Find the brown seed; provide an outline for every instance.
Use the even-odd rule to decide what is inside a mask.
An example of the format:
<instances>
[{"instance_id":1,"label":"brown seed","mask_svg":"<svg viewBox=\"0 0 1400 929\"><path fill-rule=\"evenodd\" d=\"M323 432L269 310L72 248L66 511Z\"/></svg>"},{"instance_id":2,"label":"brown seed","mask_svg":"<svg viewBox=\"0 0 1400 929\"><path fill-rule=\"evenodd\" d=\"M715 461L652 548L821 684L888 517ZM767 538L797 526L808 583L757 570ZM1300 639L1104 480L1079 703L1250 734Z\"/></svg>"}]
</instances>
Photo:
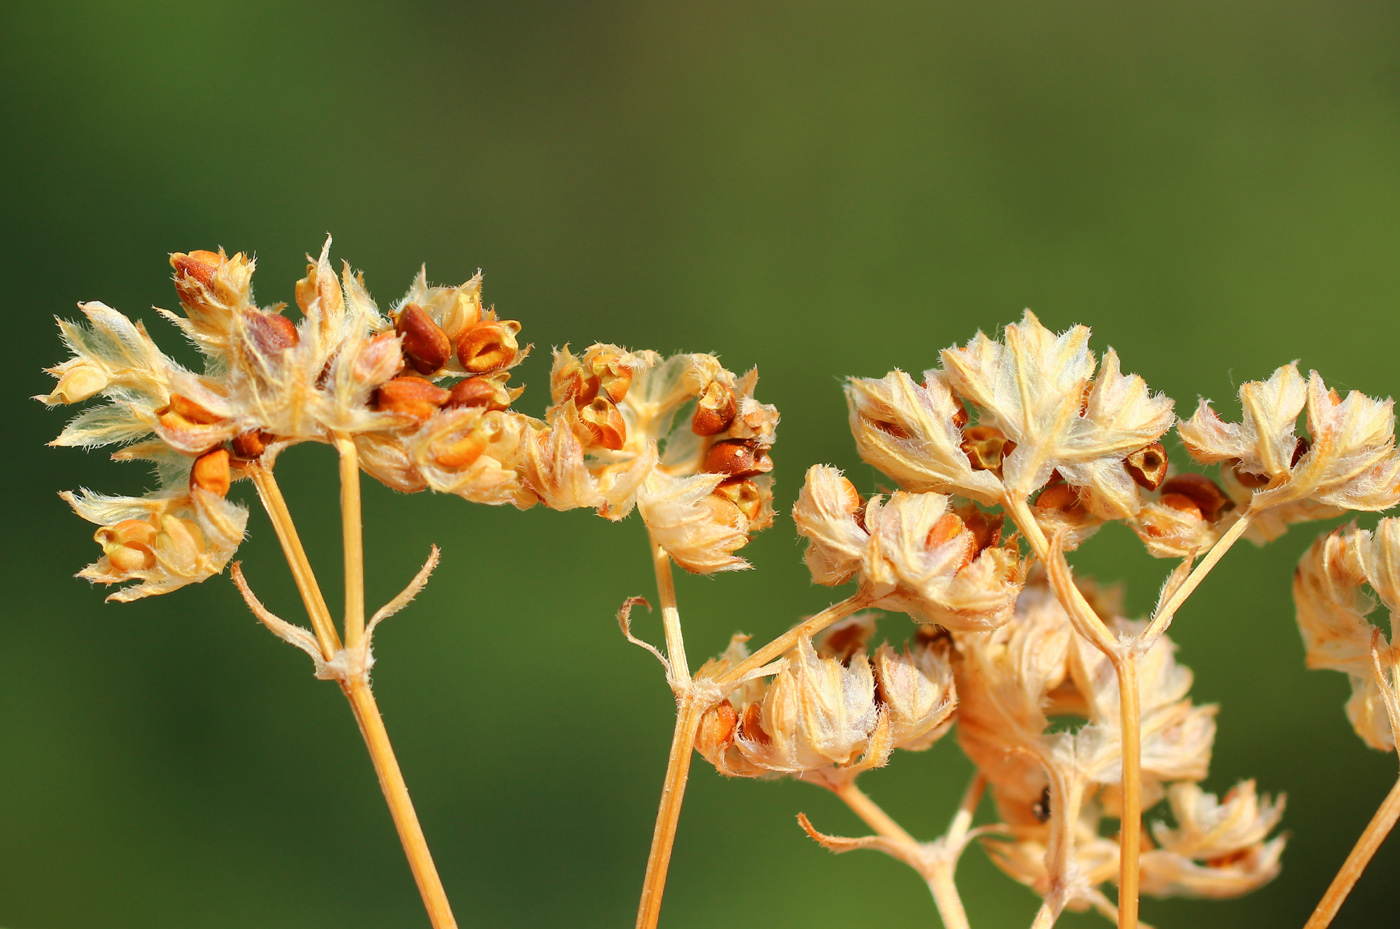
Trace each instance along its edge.
<instances>
[{"instance_id":1,"label":"brown seed","mask_svg":"<svg viewBox=\"0 0 1400 929\"><path fill-rule=\"evenodd\" d=\"M244 320L253 346L260 354L275 355L297 345L299 341L299 333L293 321L278 313L266 313L255 310L250 310L244 313Z\"/></svg>"},{"instance_id":2,"label":"brown seed","mask_svg":"<svg viewBox=\"0 0 1400 929\"><path fill-rule=\"evenodd\" d=\"M1037 508L1045 510L1052 510L1071 511L1078 507L1082 509L1078 492L1070 485L1066 483L1058 483L1047 486L1041 491L1033 505Z\"/></svg>"},{"instance_id":3,"label":"brown seed","mask_svg":"<svg viewBox=\"0 0 1400 929\"><path fill-rule=\"evenodd\" d=\"M1204 518L1200 509L1192 498L1180 493L1172 493L1168 492L1161 495L1157 501L1161 504L1175 510L1185 513L1193 513L1199 518Z\"/></svg>"},{"instance_id":4,"label":"brown seed","mask_svg":"<svg viewBox=\"0 0 1400 929\"><path fill-rule=\"evenodd\" d=\"M435 443L432 448L433 459L439 466L451 470L456 470L468 467L481 457L489 442L483 430L475 429L464 437L448 442Z\"/></svg>"},{"instance_id":5,"label":"brown seed","mask_svg":"<svg viewBox=\"0 0 1400 929\"><path fill-rule=\"evenodd\" d=\"M231 441L234 454L241 459L250 460L257 460L266 449L267 445L274 438L271 434L261 430L251 430L240 434Z\"/></svg>"},{"instance_id":6,"label":"brown seed","mask_svg":"<svg viewBox=\"0 0 1400 929\"><path fill-rule=\"evenodd\" d=\"M452 353L451 342L443 331L417 303L406 303L395 321L395 329L402 339L402 350L405 360L418 373L428 375L437 372L450 360Z\"/></svg>"},{"instance_id":7,"label":"brown seed","mask_svg":"<svg viewBox=\"0 0 1400 929\"><path fill-rule=\"evenodd\" d=\"M968 458L973 470L983 470L992 471L1000 477L1003 459L1015 449L1016 443L1007 439L1005 435L997 428L988 426L976 426L965 430L960 446Z\"/></svg>"},{"instance_id":8,"label":"brown seed","mask_svg":"<svg viewBox=\"0 0 1400 929\"><path fill-rule=\"evenodd\" d=\"M725 750L732 742L738 719L737 714L730 702L726 699L706 711L702 717L696 737L696 747L703 753L714 753Z\"/></svg>"},{"instance_id":9,"label":"brown seed","mask_svg":"<svg viewBox=\"0 0 1400 929\"><path fill-rule=\"evenodd\" d=\"M221 497L227 496L231 481L229 455L227 450L221 447L205 453L195 460L191 472L191 485Z\"/></svg>"},{"instance_id":10,"label":"brown seed","mask_svg":"<svg viewBox=\"0 0 1400 929\"><path fill-rule=\"evenodd\" d=\"M714 493L734 504L749 522L756 521L763 510L763 498L758 486L751 480L737 478L724 481L718 485Z\"/></svg>"},{"instance_id":11,"label":"brown seed","mask_svg":"<svg viewBox=\"0 0 1400 929\"><path fill-rule=\"evenodd\" d=\"M1124 460L1124 466L1136 484L1149 491L1156 490L1166 478L1168 467L1168 460L1164 446L1158 441L1128 455Z\"/></svg>"},{"instance_id":12,"label":"brown seed","mask_svg":"<svg viewBox=\"0 0 1400 929\"><path fill-rule=\"evenodd\" d=\"M929 548L941 546L953 541L964 531L964 525L961 519L955 514L950 512L941 516L927 534L924 545Z\"/></svg>"},{"instance_id":13,"label":"brown seed","mask_svg":"<svg viewBox=\"0 0 1400 929\"><path fill-rule=\"evenodd\" d=\"M597 396L591 403L579 408L579 415L591 444L612 450L619 450L626 444L626 424L620 412L614 404L603 396Z\"/></svg>"},{"instance_id":14,"label":"brown seed","mask_svg":"<svg viewBox=\"0 0 1400 929\"><path fill-rule=\"evenodd\" d=\"M955 426L960 429L966 426L970 419L969 414L965 406L958 404L952 416L952 421Z\"/></svg>"},{"instance_id":15,"label":"brown seed","mask_svg":"<svg viewBox=\"0 0 1400 929\"><path fill-rule=\"evenodd\" d=\"M394 378L379 387L374 395L374 408L379 411L397 413L409 416L421 423L431 417L438 407L446 403L449 397L449 392L421 378L405 376Z\"/></svg>"},{"instance_id":16,"label":"brown seed","mask_svg":"<svg viewBox=\"0 0 1400 929\"><path fill-rule=\"evenodd\" d=\"M192 400L177 394L172 394L166 411L189 423L202 424L208 425L220 422L220 417Z\"/></svg>"},{"instance_id":17,"label":"brown seed","mask_svg":"<svg viewBox=\"0 0 1400 929\"><path fill-rule=\"evenodd\" d=\"M1306 437L1299 437L1290 461L1290 469L1297 466L1300 461L1311 450L1311 441Z\"/></svg>"},{"instance_id":18,"label":"brown seed","mask_svg":"<svg viewBox=\"0 0 1400 929\"><path fill-rule=\"evenodd\" d=\"M1206 520L1214 522L1224 512L1233 508L1234 504L1216 483L1204 475L1192 472L1186 472L1173 476L1161 485L1163 500L1168 495L1177 495L1189 499Z\"/></svg>"},{"instance_id":19,"label":"brown seed","mask_svg":"<svg viewBox=\"0 0 1400 929\"><path fill-rule=\"evenodd\" d=\"M518 329L518 324L499 321L482 321L465 330L459 338L457 345L457 355L464 368L473 374L482 374L502 369L510 365L518 353L518 346L512 326Z\"/></svg>"},{"instance_id":20,"label":"brown seed","mask_svg":"<svg viewBox=\"0 0 1400 929\"><path fill-rule=\"evenodd\" d=\"M741 736L747 740L756 742L762 745L771 744L772 739L762 726L761 721L761 709L759 704L751 703L745 708L738 731Z\"/></svg>"},{"instance_id":21,"label":"brown seed","mask_svg":"<svg viewBox=\"0 0 1400 929\"><path fill-rule=\"evenodd\" d=\"M175 253L170 256L170 262L177 274L192 278L205 286L209 285L215 273L224 261L223 257L218 253L205 250L195 250L189 253Z\"/></svg>"},{"instance_id":22,"label":"brown seed","mask_svg":"<svg viewBox=\"0 0 1400 929\"><path fill-rule=\"evenodd\" d=\"M766 450L749 441L733 439L719 442L711 447L705 458L703 470L712 473L724 473L733 476L751 476L766 473L772 470L773 464Z\"/></svg>"},{"instance_id":23,"label":"brown seed","mask_svg":"<svg viewBox=\"0 0 1400 929\"><path fill-rule=\"evenodd\" d=\"M737 402L732 390L718 381L713 381L699 395L691 426L693 432L698 435L705 436L717 435L729 429L737 413Z\"/></svg>"},{"instance_id":24,"label":"brown seed","mask_svg":"<svg viewBox=\"0 0 1400 929\"><path fill-rule=\"evenodd\" d=\"M471 377L458 382L449 391L449 398L444 405L448 407L484 407L489 410L504 410L509 406L510 398L502 383L487 377Z\"/></svg>"},{"instance_id":25,"label":"brown seed","mask_svg":"<svg viewBox=\"0 0 1400 929\"><path fill-rule=\"evenodd\" d=\"M1241 463L1237 461L1232 467L1232 471L1236 479L1244 487L1251 490L1256 490L1266 487L1270 481L1267 476L1257 474L1244 470Z\"/></svg>"},{"instance_id":26,"label":"brown seed","mask_svg":"<svg viewBox=\"0 0 1400 929\"><path fill-rule=\"evenodd\" d=\"M912 434L902 426L896 423L872 419L867 421L875 428L885 433L900 439L908 439Z\"/></svg>"},{"instance_id":27,"label":"brown seed","mask_svg":"<svg viewBox=\"0 0 1400 929\"><path fill-rule=\"evenodd\" d=\"M967 529L973 534L976 554L1000 543L1004 521L1004 515L990 516L975 505L968 504L957 511Z\"/></svg>"}]
</instances>

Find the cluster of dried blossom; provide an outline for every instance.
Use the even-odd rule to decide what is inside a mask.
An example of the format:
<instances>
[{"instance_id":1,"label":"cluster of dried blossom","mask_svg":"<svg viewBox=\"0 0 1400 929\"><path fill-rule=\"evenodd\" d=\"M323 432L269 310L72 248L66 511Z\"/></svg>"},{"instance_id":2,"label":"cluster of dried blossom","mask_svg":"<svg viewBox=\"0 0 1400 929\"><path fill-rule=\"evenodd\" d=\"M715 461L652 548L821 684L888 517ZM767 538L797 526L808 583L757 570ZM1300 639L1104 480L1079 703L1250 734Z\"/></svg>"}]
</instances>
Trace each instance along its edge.
<instances>
[{"instance_id":1,"label":"cluster of dried blossom","mask_svg":"<svg viewBox=\"0 0 1400 929\"><path fill-rule=\"evenodd\" d=\"M80 305L89 324L59 323L74 357L57 367L48 405L107 400L69 423L55 445L120 445L115 458L154 461L161 487L147 496L64 495L96 531L104 555L80 575L99 583L138 582L112 595L120 601L166 592L221 572L243 537L248 513L226 498L232 481L251 476L267 504L276 455L299 441L335 443L350 464L400 492L430 489L483 503L592 509L615 521L637 508L651 538L667 647L660 656L678 703L677 726L637 926L654 927L692 753L731 777L793 777L835 792L874 830L860 839L806 831L831 850L879 849L910 865L928 882L945 925L969 925L952 876L962 850L978 838L1000 868L1044 898L1034 926L1049 927L1064 909L1096 908L1125 926L1137 925L1138 895L1228 897L1257 888L1278 874L1284 838L1270 838L1284 808L1245 780L1222 797L1203 791L1215 735L1215 708L1191 702L1191 677L1164 633L1185 600L1238 538L1266 543L1295 523L1400 503L1400 472L1391 402L1329 391L1315 371L1305 380L1293 363L1241 388L1242 422L1225 423L1206 402L1179 424L1171 401L1122 369L1112 349L1096 360L1083 325L1055 334L1028 312L997 340L980 333L917 380L902 371L847 382L851 429L861 457L900 489L866 497L834 467L812 466L791 513L815 582L855 586L851 595L755 651L738 635L724 654L690 673L669 564L700 574L749 567L737 552L774 518L770 455L779 414L754 398L755 371L738 378L709 354L661 355L607 344L555 352L544 419L517 412L509 374L530 349L518 344L519 324L482 307L480 275L457 287L429 287L423 273L387 314L379 311L358 275L330 268L329 242L295 287L300 322L252 302L250 259L205 251L171 256L183 316L163 311L205 355L204 372L191 372L157 349L142 325L97 302ZM1400 650L1370 624L1367 585L1394 615L1400 608L1400 520L1386 519L1372 532L1351 527L1320 538L1300 565L1294 588L1310 666L1346 671L1354 685L1346 713L1367 745L1393 750L1400 721ZM855 785L859 774L890 762L895 750L922 751L952 730L977 773L947 834L932 842L916 841ZM1065 556L1111 520L1126 523L1155 557L1179 559L1149 620L1124 619L1115 594L1074 578ZM312 652L325 676L347 679L332 648L272 616L245 590L252 608L275 631ZM914 621L908 645L871 647L877 619L870 609L904 614ZM1161 440L1174 425L1191 459L1218 472L1179 471ZM1365 863L1364 856L1329 892L1336 907ZM992 796L996 820L973 827L984 789ZM1171 818L1143 828L1145 811L1164 799ZM365 677L370 661L367 638L353 674ZM1327 925L1326 900L1308 927Z\"/></svg>"}]
</instances>

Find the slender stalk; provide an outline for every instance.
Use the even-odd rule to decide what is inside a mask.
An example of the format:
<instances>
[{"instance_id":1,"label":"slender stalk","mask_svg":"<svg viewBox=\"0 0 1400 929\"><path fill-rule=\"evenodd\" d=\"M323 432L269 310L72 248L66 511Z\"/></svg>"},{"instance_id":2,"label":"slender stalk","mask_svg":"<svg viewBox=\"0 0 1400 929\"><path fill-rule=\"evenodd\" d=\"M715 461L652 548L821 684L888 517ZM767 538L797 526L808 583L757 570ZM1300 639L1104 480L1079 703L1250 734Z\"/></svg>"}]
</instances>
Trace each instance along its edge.
<instances>
[{"instance_id":1,"label":"slender stalk","mask_svg":"<svg viewBox=\"0 0 1400 929\"><path fill-rule=\"evenodd\" d=\"M869 605L870 599L862 590L850 597L833 604L787 631L720 676L717 680L722 685L735 683L750 672L781 656L793 647L801 638L813 636L838 621Z\"/></svg>"},{"instance_id":2,"label":"slender stalk","mask_svg":"<svg viewBox=\"0 0 1400 929\"><path fill-rule=\"evenodd\" d=\"M694 697L680 622L670 556L653 538L650 543L666 642L670 681L678 700L677 718L639 904L637 929L654 929L658 921L665 883L692 757L694 742L701 718L707 707L700 705Z\"/></svg>"},{"instance_id":3,"label":"slender stalk","mask_svg":"<svg viewBox=\"0 0 1400 929\"><path fill-rule=\"evenodd\" d=\"M364 738L410 866L434 929L457 929L455 922L415 813L385 728L367 681L356 677L341 684ZM340 639L279 487L269 469L253 467L251 474L293 574L325 659L330 660L341 648Z\"/></svg>"},{"instance_id":4,"label":"slender stalk","mask_svg":"<svg viewBox=\"0 0 1400 929\"><path fill-rule=\"evenodd\" d=\"M658 921L667 872L673 847L696 736L704 708L687 692L681 699L671 748L640 901L636 929L655 929Z\"/></svg>"},{"instance_id":5,"label":"slender stalk","mask_svg":"<svg viewBox=\"0 0 1400 929\"><path fill-rule=\"evenodd\" d=\"M1141 831L1142 822L1141 771L1141 718L1137 658L1130 652L1115 663L1119 688L1123 778L1121 782L1122 814L1119 842L1120 850L1120 865L1117 920L1119 927L1134 927L1138 925Z\"/></svg>"},{"instance_id":6,"label":"slender stalk","mask_svg":"<svg viewBox=\"0 0 1400 929\"><path fill-rule=\"evenodd\" d=\"M1139 636L1139 641L1149 648L1169 627L1177 611L1221 559L1246 531L1251 521L1251 512L1247 509L1217 542L1165 604L1159 608L1148 626Z\"/></svg>"},{"instance_id":7,"label":"slender stalk","mask_svg":"<svg viewBox=\"0 0 1400 929\"><path fill-rule=\"evenodd\" d=\"M349 437L337 435L333 441L339 456L345 593L344 616L345 644L352 649L358 647L363 638L365 621L363 538L359 471L357 448Z\"/></svg>"},{"instance_id":8,"label":"slender stalk","mask_svg":"<svg viewBox=\"0 0 1400 929\"><path fill-rule=\"evenodd\" d=\"M1341 906L1375 853L1400 817L1400 779L1390 790L1350 853L1303 929L1323 929L1330 925Z\"/></svg>"},{"instance_id":9,"label":"slender stalk","mask_svg":"<svg viewBox=\"0 0 1400 929\"><path fill-rule=\"evenodd\" d=\"M342 684L370 753L383 792L415 881L434 929L456 929L457 924L453 915L443 886L434 864L381 716L369 685L363 678L356 678Z\"/></svg>"},{"instance_id":10,"label":"slender stalk","mask_svg":"<svg viewBox=\"0 0 1400 929\"><path fill-rule=\"evenodd\" d=\"M830 789L859 817L879 835L896 843L916 848L921 844L896 822L851 780L839 784Z\"/></svg>"},{"instance_id":11,"label":"slender stalk","mask_svg":"<svg viewBox=\"0 0 1400 929\"><path fill-rule=\"evenodd\" d=\"M662 619L672 679L671 685L680 691L689 687L691 679L680 623L670 556L653 538L651 544L653 564L662 612Z\"/></svg>"},{"instance_id":12,"label":"slender stalk","mask_svg":"<svg viewBox=\"0 0 1400 929\"><path fill-rule=\"evenodd\" d=\"M325 659L329 660L341 647L340 638L306 555L288 508L271 470L258 466L252 466L250 474L282 547Z\"/></svg>"},{"instance_id":13,"label":"slender stalk","mask_svg":"<svg viewBox=\"0 0 1400 929\"><path fill-rule=\"evenodd\" d=\"M1047 899L1039 909L1030 929L1049 929L1054 925L1058 918L1059 913L1051 905Z\"/></svg>"}]
</instances>

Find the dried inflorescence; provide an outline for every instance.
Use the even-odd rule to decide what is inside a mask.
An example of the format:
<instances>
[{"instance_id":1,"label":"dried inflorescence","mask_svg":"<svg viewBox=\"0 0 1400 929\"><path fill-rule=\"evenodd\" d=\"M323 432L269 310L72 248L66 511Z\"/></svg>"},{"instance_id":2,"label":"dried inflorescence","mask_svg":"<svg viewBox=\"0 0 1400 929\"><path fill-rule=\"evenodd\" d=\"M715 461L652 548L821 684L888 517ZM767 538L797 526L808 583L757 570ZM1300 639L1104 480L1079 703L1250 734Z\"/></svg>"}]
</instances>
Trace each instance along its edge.
<instances>
[{"instance_id":1,"label":"dried inflorescence","mask_svg":"<svg viewBox=\"0 0 1400 929\"><path fill-rule=\"evenodd\" d=\"M97 522L105 557L82 574L101 583L141 582L113 596L123 600L164 592L222 571L241 538L247 512L222 498L253 467L270 468L282 449L301 442L352 441L362 470L396 490L448 492L480 503L594 508L614 519L639 503L652 532L683 567L702 572L744 567L735 552L772 519L770 450L778 413L752 398L756 373L738 379L710 355L661 356L595 344L580 359L560 350L552 377L553 405L543 422L511 408L523 389L510 387L511 372L530 352L519 340L520 324L482 305L480 273L459 286L430 286L423 271L389 311L381 313L358 274L331 269L330 239L294 289L300 321L284 315L284 306L258 307L252 296L253 261L243 254L197 251L170 257L183 315L161 310L200 349L204 371L189 371L157 347L143 325L98 302L80 305L88 324L58 322L73 358L49 370L59 381L41 400L50 405L106 400L76 417L53 444L89 447L120 445L116 458L154 461L161 486L149 497L72 497L81 516ZM695 409L689 422L672 423L688 403Z\"/></svg>"}]
</instances>

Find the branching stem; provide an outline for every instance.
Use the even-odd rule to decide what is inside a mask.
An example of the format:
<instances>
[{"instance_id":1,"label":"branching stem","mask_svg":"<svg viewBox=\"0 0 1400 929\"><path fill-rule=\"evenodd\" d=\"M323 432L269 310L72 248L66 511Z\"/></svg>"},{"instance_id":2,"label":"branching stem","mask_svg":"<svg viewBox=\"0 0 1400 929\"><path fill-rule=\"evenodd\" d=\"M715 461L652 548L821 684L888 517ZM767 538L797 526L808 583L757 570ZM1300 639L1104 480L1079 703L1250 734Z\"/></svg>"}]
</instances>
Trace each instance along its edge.
<instances>
[{"instance_id":1,"label":"branching stem","mask_svg":"<svg viewBox=\"0 0 1400 929\"><path fill-rule=\"evenodd\" d=\"M814 636L829 626L869 605L872 600L862 591L858 591L850 597L833 604L787 631L720 676L717 680L721 686L736 683L746 675L781 656L794 647L801 638Z\"/></svg>"},{"instance_id":2,"label":"branching stem","mask_svg":"<svg viewBox=\"0 0 1400 929\"><path fill-rule=\"evenodd\" d=\"M362 678L352 678L341 685L361 730L416 883L434 929L456 929L457 925L428 848L368 681ZM342 647L321 590L306 555L284 499L270 469L254 466L250 474L279 539L303 600L325 659L329 661ZM363 631L363 561L356 555L361 625ZM356 530L355 548L359 551L358 475L356 471L354 526ZM350 567L349 543L347 538L346 565ZM347 596L351 586L347 576Z\"/></svg>"},{"instance_id":3,"label":"branching stem","mask_svg":"<svg viewBox=\"0 0 1400 929\"><path fill-rule=\"evenodd\" d=\"M1216 565L1249 527L1253 515L1247 509L1215 544L1182 584L1156 612L1149 625L1138 637L1140 651L1147 651L1168 629L1177 611Z\"/></svg>"}]
</instances>

